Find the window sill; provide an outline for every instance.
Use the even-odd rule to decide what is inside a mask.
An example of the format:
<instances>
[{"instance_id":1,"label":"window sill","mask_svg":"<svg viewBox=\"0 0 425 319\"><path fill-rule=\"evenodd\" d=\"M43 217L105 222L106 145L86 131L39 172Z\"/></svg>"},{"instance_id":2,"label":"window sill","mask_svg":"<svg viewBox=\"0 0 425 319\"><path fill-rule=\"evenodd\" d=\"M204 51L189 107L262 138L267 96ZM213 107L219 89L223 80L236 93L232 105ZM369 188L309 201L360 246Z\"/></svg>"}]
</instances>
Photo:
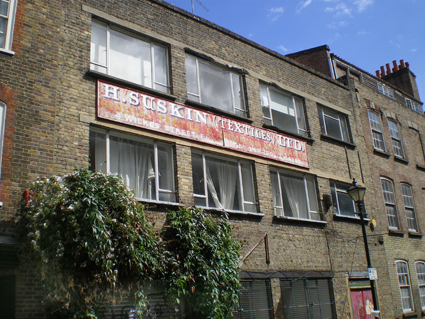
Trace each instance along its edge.
<instances>
[{"instance_id":1,"label":"window sill","mask_svg":"<svg viewBox=\"0 0 425 319\"><path fill-rule=\"evenodd\" d=\"M242 117L232 113L227 112L209 105L204 104L190 100L186 100L184 104L189 105L195 107L218 114L235 119L241 121L246 122L251 124L254 121L251 119Z\"/></svg>"},{"instance_id":2,"label":"window sill","mask_svg":"<svg viewBox=\"0 0 425 319\"><path fill-rule=\"evenodd\" d=\"M157 96L173 101L177 100L177 96L176 96L156 90L145 86L141 85L128 81L115 77L95 71L91 70L88 70L85 74L99 79L112 82L129 88L131 88L137 90L138 90Z\"/></svg>"},{"instance_id":3,"label":"window sill","mask_svg":"<svg viewBox=\"0 0 425 319\"><path fill-rule=\"evenodd\" d=\"M332 142L346 146L351 149L355 149L356 147L356 145L350 142L348 142L332 137L327 135L321 134L321 139L324 140Z\"/></svg>"},{"instance_id":4,"label":"window sill","mask_svg":"<svg viewBox=\"0 0 425 319\"><path fill-rule=\"evenodd\" d=\"M396 156L394 156L394 160L402 163L407 165L409 162L409 161L404 158Z\"/></svg>"},{"instance_id":5,"label":"window sill","mask_svg":"<svg viewBox=\"0 0 425 319\"><path fill-rule=\"evenodd\" d=\"M404 237L405 232L397 229L393 229L389 228L388 231L390 235L398 236L403 237Z\"/></svg>"},{"instance_id":6,"label":"window sill","mask_svg":"<svg viewBox=\"0 0 425 319\"><path fill-rule=\"evenodd\" d=\"M276 220L285 220L297 222L297 221L300 222L320 224L327 224L327 222L322 220L316 220L299 218L284 216L276 216L276 214L273 218Z\"/></svg>"},{"instance_id":7,"label":"window sill","mask_svg":"<svg viewBox=\"0 0 425 319\"><path fill-rule=\"evenodd\" d=\"M15 54L15 52L10 50L0 48L0 52L8 55L14 56Z\"/></svg>"},{"instance_id":8,"label":"window sill","mask_svg":"<svg viewBox=\"0 0 425 319\"><path fill-rule=\"evenodd\" d=\"M416 168L420 170L425 171L425 166L420 164L416 164Z\"/></svg>"},{"instance_id":9,"label":"window sill","mask_svg":"<svg viewBox=\"0 0 425 319\"><path fill-rule=\"evenodd\" d=\"M256 212L252 212L233 210L228 210L215 208L200 206L195 206L197 207L210 212L218 212L232 214L239 215L243 215L259 217L263 217L264 215L264 213Z\"/></svg>"},{"instance_id":10,"label":"window sill","mask_svg":"<svg viewBox=\"0 0 425 319\"><path fill-rule=\"evenodd\" d=\"M361 221L360 217L356 216L352 216L337 214L333 214L334 218L334 219L347 220L357 221L359 222ZM369 222L370 220L369 218L365 218L362 220Z\"/></svg>"},{"instance_id":11,"label":"window sill","mask_svg":"<svg viewBox=\"0 0 425 319\"><path fill-rule=\"evenodd\" d=\"M152 201L144 199L137 199L140 203L144 205L146 210L148 210L161 211L165 209L166 210L171 207L173 209L181 206L185 206L183 204L174 202L156 201Z\"/></svg>"},{"instance_id":12,"label":"window sill","mask_svg":"<svg viewBox=\"0 0 425 319\"><path fill-rule=\"evenodd\" d=\"M272 125L267 124L263 124L263 127L267 129L273 130L283 134L287 135L304 140L309 144L312 145L314 141L312 138L301 135L293 132L282 129Z\"/></svg>"},{"instance_id":13,"label":"window sill","mask_svg":"<svg viewBox=\"0 0 425 319\"><path fill-rule=\"evenodd\" d=\"M423 234L419 232L415 231L408 231L408 233L409 237L418 238L422 238L423 236Z\"/></svg>"},{"instance_id":14,"label":"window sill","mask_svg":"<svg viewBox=\"0 0 425 319\"><path fill-rule=\"evenodd\" d=\"M402 318L409 318L416 317L420 314L418 312L408 311L404 312L403 310Z\"/></svg>"},{"instance_id":15,"label":"window sill","mask_svg":"<svg viewBox=\"0 0 425 319\"><path fill-rule=\"evenodd\" d=\"M388 153L382 150L374 148L373 151L375 155L385 156L385 157L389 158L391 154Z\"/></svg>"}]
</instances>

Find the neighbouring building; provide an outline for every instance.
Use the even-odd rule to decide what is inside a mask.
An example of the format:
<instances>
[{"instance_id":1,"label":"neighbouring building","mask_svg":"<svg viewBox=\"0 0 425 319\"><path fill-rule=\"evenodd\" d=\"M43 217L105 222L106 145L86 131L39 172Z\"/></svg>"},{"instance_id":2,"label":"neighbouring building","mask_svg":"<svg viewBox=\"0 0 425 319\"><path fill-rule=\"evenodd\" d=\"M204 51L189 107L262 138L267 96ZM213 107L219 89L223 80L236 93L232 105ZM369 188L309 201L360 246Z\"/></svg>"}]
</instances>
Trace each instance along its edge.
<instances>
[{"instance_id":1,"label":"neighbouring building","mask_svg":"<svg viewBox=\"0 0 425 319\"><path fill-rule=\"evenodd\" d=\"M378 224L376 233L385 247L385 253L380 257L386 259L390 282L389 293L391 291L394 316L398 318L422 318L425 314L425 247L423 237L425 222L424 194L425 190L425 163L422 137L425 130L424 116L415 77L408 64L402 60L381 66L374 76L335 55L330 53L327 45L288 55L292 58L334 79L339 79L345 82L348 78L353 80L357 98L354 107L358 108L360 121L370 124L362 126L367 156L370 164L372 183L369 187L376 199L373 215Z\"/></svg>"},{"instance_id":2,"label":"neighbouring building","mask_svg":"<svg viewBox=\"0 0 425 319\"><path fill-rule=\"evenodd\" d=\"M413 74L406 64L396 65L394 72L382 72L376 77L331 54L326 46L284 56L160 0L97 1L93 0L0 0L0 203L0 318L43 318L40 288L32 271L19 261L16 221L19 201L28 183L41 176L66 174L76 167L86 167L120 175L141 201L155 205L146 214L158 229L165 223L165 211L182 206L199 206L211 212L225 211L229 213L235 239L243 243L240 276L243 287L234 314L238 318L369 318L371 298L361 226L354 203L346 193L354 178L366 188L365 209L376 227L367 228L372 262L378 273L377 287L382 318L422 317L425 297L425 255L421 232L425 225L424 190L423 113ZM159 319L181 314L162 313Z\"/></svg>"}]
</instances>

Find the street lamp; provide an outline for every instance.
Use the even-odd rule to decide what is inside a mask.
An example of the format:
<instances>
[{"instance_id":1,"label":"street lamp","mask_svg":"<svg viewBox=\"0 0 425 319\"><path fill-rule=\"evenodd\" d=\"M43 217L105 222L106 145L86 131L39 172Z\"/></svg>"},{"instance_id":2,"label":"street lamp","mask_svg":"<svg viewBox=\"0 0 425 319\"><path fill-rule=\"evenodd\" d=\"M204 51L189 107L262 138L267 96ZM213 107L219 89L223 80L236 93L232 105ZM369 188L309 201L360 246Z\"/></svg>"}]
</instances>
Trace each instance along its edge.
<instances>
[{"instance_id":1,"label":"street lamp","mask_svg":"<svg viewBox=\"0 0 425 319\"><path fill-rule=\"evenodd\" d=\"M369 249L367 237L366 230L364 222L364 218L368 218L366 214L363 210L363 201L366 189L367 188L358 185L353 177L353 183L351 187L347 191L348 195L352 198L355 203L357 204L358 210L357 214L359 215L361 222L363 237L366 256L367 260L368 270L372 268ZM372 292L372 298L374 306L374 310L372 314L376 317L379 317L379 307L376 289L375 280L370 279L370 283Z\"/></svg>"}]
</instances>

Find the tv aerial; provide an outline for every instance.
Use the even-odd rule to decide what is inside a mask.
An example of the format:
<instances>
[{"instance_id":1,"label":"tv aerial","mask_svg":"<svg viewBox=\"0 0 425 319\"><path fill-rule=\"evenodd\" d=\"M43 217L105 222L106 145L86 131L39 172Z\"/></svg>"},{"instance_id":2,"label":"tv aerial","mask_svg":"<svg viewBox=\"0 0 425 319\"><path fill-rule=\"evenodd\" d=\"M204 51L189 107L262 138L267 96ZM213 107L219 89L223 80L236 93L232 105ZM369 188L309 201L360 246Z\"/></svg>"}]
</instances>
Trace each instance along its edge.
<instances>
[{"instance_id":1,"label":"tv aerial","mask_svg":"<svg viewBox=\"0 0 425 319\"><path fill-rule=\"evenodd\" d=\"M202 4L199 0L195 0L207 11L209 11L209 9ZM192 8L192 14L194 14L194 2L195 1L191 0Z\"/></svg>"}]
</instances>

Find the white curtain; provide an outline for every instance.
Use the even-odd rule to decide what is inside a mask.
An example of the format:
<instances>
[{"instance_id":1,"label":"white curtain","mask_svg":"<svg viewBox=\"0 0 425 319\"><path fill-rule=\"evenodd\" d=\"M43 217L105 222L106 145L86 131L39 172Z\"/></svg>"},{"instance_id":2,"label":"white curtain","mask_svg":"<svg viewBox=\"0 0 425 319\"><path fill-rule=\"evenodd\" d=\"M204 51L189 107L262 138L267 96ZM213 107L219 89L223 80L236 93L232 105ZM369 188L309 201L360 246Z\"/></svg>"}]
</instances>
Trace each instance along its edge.
<instances>
[{"instance_id":1,"label":"white curtain","mask_svg":"<svg viewBox=\"0 0 425 319\"><path fill-rule=\"evenodd\" d=\"M284 200L284 205L285 215L288 216L302 218L308 218L305 187L304 184L304 179L301 177L291 176L282 174L281 177L282 189Z\"/></svg>"},{"instance_id":2,"label":"white curtain","mask_svg":"<svg viewBox=\"0 0 425 319\"><path fill-rule=\"evenodd\" d=\"M110 172L118 175L122 177L126 186L135 191L136 197L156 200L156 195L153 186L155 182L155 173L153 168L153 164L151 160L151 154L153 151L153 147L151 146L120 138L111 137L110 142Z\"/></svg>"},{"instance_id":3,"label":"white curtain","mask_svg":"<svg viewBox=\"0 0 425 319\"><path fill-rule=\"evenodd\" d=\"M210 167L212 161L209 158L207 161L207 183L208 189L217 208L224 209L233 209L236 187L236 180L238 176L237 170L237 166L224 162L220 161L216 161L215 164L219 190L219 196L218 194L213 180L211 176Z\"/></svg>"}]
</instances>

